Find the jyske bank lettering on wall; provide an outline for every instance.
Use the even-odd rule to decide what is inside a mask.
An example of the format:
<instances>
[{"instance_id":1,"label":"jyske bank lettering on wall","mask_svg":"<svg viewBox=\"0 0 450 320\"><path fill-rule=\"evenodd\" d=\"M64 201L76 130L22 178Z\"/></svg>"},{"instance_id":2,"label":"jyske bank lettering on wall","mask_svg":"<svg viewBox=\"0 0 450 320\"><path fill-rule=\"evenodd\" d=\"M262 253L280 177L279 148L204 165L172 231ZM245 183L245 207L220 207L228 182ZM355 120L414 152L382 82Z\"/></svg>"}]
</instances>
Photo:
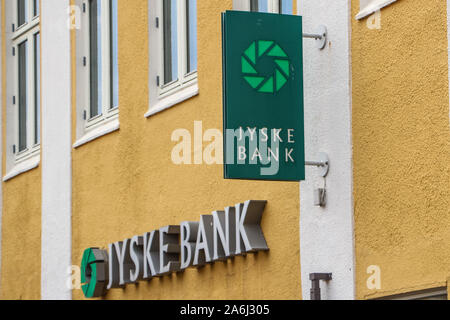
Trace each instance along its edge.
<instances>
[{"instance_id":1,"label":"jyske bank lettering on wall","mask_svg":"<svg viewBox=\"0 0 450 320\"><path fill-rule=\"evenodd\" d=\"M251 200L227 208L223 211L215 211L210 215L202 215L199 222L184 221L179 225L168 226L108 245L108 250L96 248L89 248L84 251L81 264L81 278L83 294L88 298L104 296L109 289L122 287L128 284L163 276L176 272L180 272L190 267L201 267L208 263L225 260L234 256L254 252L269 250L260 225L266 202Z\"/></svg>"}]
</instances>

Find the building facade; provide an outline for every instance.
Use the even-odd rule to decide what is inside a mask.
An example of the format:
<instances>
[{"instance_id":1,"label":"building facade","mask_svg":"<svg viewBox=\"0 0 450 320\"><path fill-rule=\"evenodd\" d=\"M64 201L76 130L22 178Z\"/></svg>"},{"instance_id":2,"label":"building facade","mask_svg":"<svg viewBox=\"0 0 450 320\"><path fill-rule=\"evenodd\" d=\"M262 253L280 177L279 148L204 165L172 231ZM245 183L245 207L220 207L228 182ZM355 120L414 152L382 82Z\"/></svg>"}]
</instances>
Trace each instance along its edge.
<instances>
[{"instance_id":1,"label":"building facade","mask_svg":"<svg viewBox=\"0 0 450 320\"><path fill-rule=\"evenodd\" d=\"M83 264L86 248L100 248L111 266L112 259L121 260L123 270L108 270L109 274L122 275L125 279L111 277L111 287L101 299L310 299L311 274L331 274L331 279L319 280L322 299L447 299L450 270L450 185L449 36L450 7L445 1L379 0L256 0L1 0L1 144L2 178L0 197L0 299L86 299L83 287L88 281ZM320 34L326 26L326 45L319 49L318 40L303 38L305 149L307 161L318 161L325 152L329 159L329 173L323 178L320 168L307 166L305 182L224 180L222 154L222 12L228 10L252 11L303 16L303 33ZM199 268L181 268L175 263L167 263L168 270L151 279L130 266L137 252L155 229L162 246L155 249L159 258L175 261L181 258L177 239L182 239L187 220L193 230L222 223L223 212L251 210L253 202L262 206L259 223L269 250L245 254L249 241L207 264ZM326 190L325 204L317 205L317 191ZM135 271L139 286L129 279L128 271Z\"/></svg>"}]
</instances>

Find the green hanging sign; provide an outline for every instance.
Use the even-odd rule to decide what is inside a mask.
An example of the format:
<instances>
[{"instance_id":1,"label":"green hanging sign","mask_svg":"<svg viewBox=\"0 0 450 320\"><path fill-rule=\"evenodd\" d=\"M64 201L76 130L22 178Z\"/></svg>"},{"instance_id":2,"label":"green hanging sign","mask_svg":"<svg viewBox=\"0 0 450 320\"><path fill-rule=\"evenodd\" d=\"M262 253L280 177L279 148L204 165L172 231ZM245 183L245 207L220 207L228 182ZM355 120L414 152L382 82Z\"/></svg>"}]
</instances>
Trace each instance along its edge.
<instances>
[{"instance_id":1,"label":"green hanging sign","mask_svg":"<svg viewBox=\"0 0 450 320\"><path fill-rule=\"evenodd\" d=\"M224 147L224 175L226 179L297 181L304 180L305 176L303 97L302 24L302 17L298 16L250 12L228 11L222 14L223 62Z\"/></svg>"}]
</instances>

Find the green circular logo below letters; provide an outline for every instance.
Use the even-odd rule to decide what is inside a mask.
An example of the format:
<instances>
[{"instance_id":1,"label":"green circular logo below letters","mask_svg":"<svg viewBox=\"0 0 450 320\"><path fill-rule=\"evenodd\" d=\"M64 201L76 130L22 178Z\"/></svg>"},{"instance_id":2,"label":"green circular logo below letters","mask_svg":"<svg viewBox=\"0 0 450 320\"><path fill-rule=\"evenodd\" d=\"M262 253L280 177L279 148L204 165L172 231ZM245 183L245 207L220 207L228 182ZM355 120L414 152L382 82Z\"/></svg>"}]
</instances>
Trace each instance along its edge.
<instances>
[{"instance_id":1,"label":"green circular logo below letters","mask_svg":"<svg viewBox=\"0 0 450 320\"><path fill-rule=\"evenodd\" d=\"M280 46L273 41L260 40L258 41L254 41L244 52L241 58L242 64L242 76L250 86L258 92L265 93L275 93L282 89L287 82L290 76L290 62L288 56ZM262 59L268 57L272 59L275 67L269 75L263 75L258 72L258 65Z\"/></svg>"},{"instance_id":2,"label":"green circular logo below letters","mask_svg":"<svg viewBox=\"0 0 450 320\"><path fill-rule=\"evenodd\" d=\"M108 274L107 255L106 251L96 248L89 248L84 251L81 264L81 277L82 289L84 294L86 298L101 297L106 291L106 285Z\"/></svg>"}]
</instances>

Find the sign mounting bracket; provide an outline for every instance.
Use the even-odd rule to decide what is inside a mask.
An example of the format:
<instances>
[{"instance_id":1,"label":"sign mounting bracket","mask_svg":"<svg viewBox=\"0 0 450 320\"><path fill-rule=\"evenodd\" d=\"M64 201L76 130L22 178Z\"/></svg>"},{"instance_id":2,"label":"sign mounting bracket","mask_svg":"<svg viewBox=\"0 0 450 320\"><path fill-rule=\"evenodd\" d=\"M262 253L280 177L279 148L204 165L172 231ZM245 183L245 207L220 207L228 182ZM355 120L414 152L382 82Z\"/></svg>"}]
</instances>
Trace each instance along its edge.
<instances>
[{"instance_id":1,"label":"sign mounting bracket","mask_svg":"<svg viewBox=\"0 0 450 320\"><path fill-rule=\"evenodd\" d=\"M320 173L322 177L326 177L329 171L329 158L327 154L322 152L318 154L319 160L317 161L305 161L305 166L315 166L319 168L320 169Z\"/></svg>"},{"instance_id":2,"label":"sign mounting bracket","mask_svg":"<svg viewBox=\"0 0 450 320\"><path fill-rule=\"evenodd\" d=\"M307 38L316 40L316 46L319 50L323 50L326 46L327 42L328 34L326 26L322 25L320 25L317 30L317 33L313 34L305 33L303 33L303 38Z\"/></svg>"}]
</instances>

